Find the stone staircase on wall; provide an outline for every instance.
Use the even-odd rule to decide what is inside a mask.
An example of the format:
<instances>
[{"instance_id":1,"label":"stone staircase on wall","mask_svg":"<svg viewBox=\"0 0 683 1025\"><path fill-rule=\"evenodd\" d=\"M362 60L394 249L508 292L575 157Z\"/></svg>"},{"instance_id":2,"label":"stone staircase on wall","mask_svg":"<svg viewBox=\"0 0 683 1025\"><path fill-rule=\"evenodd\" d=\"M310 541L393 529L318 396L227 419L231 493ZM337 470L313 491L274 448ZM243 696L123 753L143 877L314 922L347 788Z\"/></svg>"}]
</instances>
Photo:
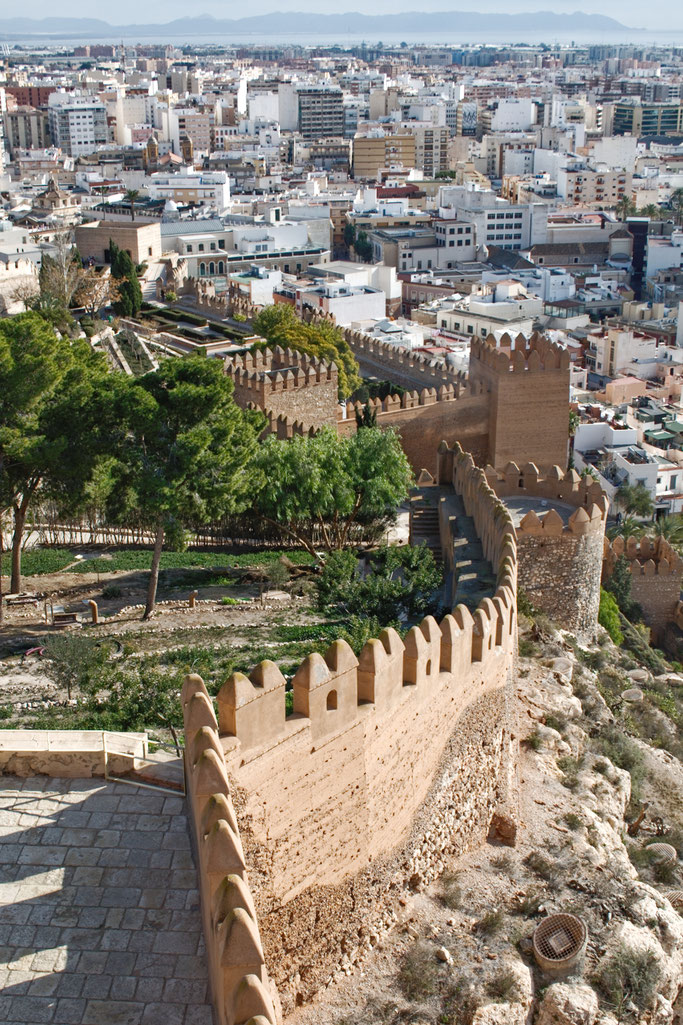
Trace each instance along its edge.
<instances>
[{"instance_id":1,"label":"stone staircase on wall","mask_svg":"<svg viewBox=\"0 0 683 1025\"><path fill-rule=\"evenodd\" d=\"M473 519L466 514L462 497L452 492L448 498L448 516L455 516L455 524L453 548L453 593L452 605L465 604L472 612L482 600L493 595L496 587L495 577L491 565L485 558Z\"/></svg>"},{"instance_id":2,"label":"stone staircase on wall","mask_svg":"<svg viewBox=\"0 0 683 1025\"><path fill-rule=\"evenodd\" d=\"M410 544L416 546L424 543L432 552L436 562L440 565L442 561L439 520L439 506L440 488L431 486L417 491L410 498Z\"/></svg>"}]
</instances>

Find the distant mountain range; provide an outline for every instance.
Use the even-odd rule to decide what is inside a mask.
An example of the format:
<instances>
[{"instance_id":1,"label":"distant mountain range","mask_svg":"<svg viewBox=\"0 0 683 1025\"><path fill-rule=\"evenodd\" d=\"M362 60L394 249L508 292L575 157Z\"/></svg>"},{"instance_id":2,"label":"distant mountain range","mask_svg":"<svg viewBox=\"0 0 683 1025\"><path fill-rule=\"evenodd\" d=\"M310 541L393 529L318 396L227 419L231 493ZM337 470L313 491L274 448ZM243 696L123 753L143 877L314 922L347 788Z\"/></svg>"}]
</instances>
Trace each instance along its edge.
<instances>
[{"instance_id":1,"label":"distant mountain range","mask_svg":"<svg viewBox=\"0 0 683 1025\"><path fill-rule=\"evenodd\" d=\"M545 31L548 35L595 32L601 34L634 31L614 19L603 15L586 13L562 14L546 11L533 13L501 14L466 11L447 12L401 12L383 15L367 15L356 12L341 14L323 14L304 12L278 12L237 19L220 19L207 15L179 19L163 24L112 25L100 19L52 17L38 20L20 17L0 19L0 37L6 40L34 37L81 37L114 38L155 35L162 38L251 34L255 33L297 35L371 35L386 34L427 35L436 32L457 37L487 36L494 32L500 38L507 32L517 35L529 32L537 36Z\"/></svg>"}]
</instances>

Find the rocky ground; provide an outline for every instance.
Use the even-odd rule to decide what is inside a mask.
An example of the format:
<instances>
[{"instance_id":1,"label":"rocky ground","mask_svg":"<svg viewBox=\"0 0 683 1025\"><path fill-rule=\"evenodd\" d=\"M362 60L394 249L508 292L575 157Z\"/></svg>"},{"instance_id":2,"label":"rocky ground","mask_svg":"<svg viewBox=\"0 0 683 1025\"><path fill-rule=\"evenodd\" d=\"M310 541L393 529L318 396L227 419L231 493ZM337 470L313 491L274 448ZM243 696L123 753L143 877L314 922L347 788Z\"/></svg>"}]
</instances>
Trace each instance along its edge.
<instances>
[{"instance_id":1,"label":"rocky ground","mask_svg":"<svg viewBox=\"0 0 683 1025\"><path fill-rule=\"evenodd\" d=\"M602 661L626 691L656 683L603 637L603 646L587 650L547 627L542 636L526 622L521 634L535 639L521 648L534 654L520 659L518 685L520 741L518 829L514 848L488 844L453 862L441 879L421 892L406 895L400 923L381 939L360 969L334 980L314 1004L298 1010L287 1025L521 1025L679 1025L683 1020L683 905L677 913L667 895L683 889L683 764L669 752L628 736L623 727L628 718L618 700L604 701L604 675L586 665ZM580 916L588 928L587 952L572 976L556 979L542 973L534 961L530 936L542 918L560 911ZM679 860L674 868L660 864L646 850L653 841L675 845ZM628 835L627 826L643 809L646 813L634 837ZM679 688L683 681L673 674L656 685Z\"/></svg>"}]
</instances>

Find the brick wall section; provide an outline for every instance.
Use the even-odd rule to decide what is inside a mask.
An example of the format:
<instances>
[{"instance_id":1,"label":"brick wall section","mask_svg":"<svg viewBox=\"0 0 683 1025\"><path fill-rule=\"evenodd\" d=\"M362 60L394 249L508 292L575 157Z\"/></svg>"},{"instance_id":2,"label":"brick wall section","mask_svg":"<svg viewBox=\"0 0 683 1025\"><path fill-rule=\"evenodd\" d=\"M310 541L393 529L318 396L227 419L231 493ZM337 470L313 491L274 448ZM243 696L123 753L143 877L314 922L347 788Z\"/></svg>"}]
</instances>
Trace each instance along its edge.
<instances>
[{"instance_id":1,"label":"brick wall section","mask_svg":"<svg viewBox=\"0 0 683 1025\"><path fill-rule=\"evenodd\" d=\"M81 256L86 260L92 258L98 264L105 263L105 251L109 250L110 239L122 250L129 252L134 263L142 263L157 259L161 256L162 248L159 222L147 224L122 224L104 221L92 224L80 225L75 228L75 241Z\"/></svg>"},{"instance_id":2,"label":"brick wall section","mask_svg":"<svg viewBox=\"0 0 683 1025\"><path fill-rule=\"evenodd\" d=\"M662 636L668 624L676 621L680 602L683 562L677 553L664 538L658 537L629 538L617 537L611 542L605 541L604 552L603 577L608 580L618 556L624 555L630 563L631 573L631 597L642 606L644 622L651 628L654 639L658 641Z\"/></svg>"},{"instance_id":3,"label":"brick wall section","mask_svg":"<svg viewBox=\"0 0 683 1025\"><path fill-rule=\"evenodd\" d=\"M276 665L265 661L248 676L234 673L218 694L219 723L225 766L230 777L268 968L277 983L285 1012L320 989L343 963L355 963L370 946L370 933L383 931L395 918L402 889L433 879L444 867L446 853L483 840L494 810L508 801L515 760L512 678L516 646L516 551L512 521L470 456L458 448L449 452L449 480L461 495L480 535L485 555L497 571L497 591L472 614L462 605L440 623L429 617L408 632L404 643L392 629L366 644L358 659L344 641L336 641L325 654L308 656L293 678L294 714L285 716L285 680Z\"/></svg>"},{"instance_id":4,"label":"brick wall section","mask_svg":"<svg viewBox=\"0 0 683 1025\"><path fill-rule=\"evenodd\" d=\"M520 463L532 462L542 469L567 465L569 400L569 356L566 350L535 332L528 341L520 334L514 341L505 333L497 344L493 338L472 341L469 374L471 382L481 382L489 396L489 462L498 469L514 459Z\"/></svg>"},{"instance_id":5,"label":"brick wall section","mask_svg":"<svg viewBox=\"0 0 683 1025\"><path fill-rule=\"evenodd\" d=\"M384 400L371 400L369 404L375 411L378 426L395 428L400 435L402 446L417 477L423 468L435 476L438 445L445 440L449 446L458 443L474 456L476 462L482 465L486 463L488 456L488 404L486 395L470 393L468 388L459 383L455 386L449 385L409 392L401 396L390 396ZM356 431L355 412L363 408L361 404L349 405L346 419L338 421L338 431L343 434L352 434Z\"/></svg>"},{"instance_id":6,"label":"brick wall section","mask_svg":"<svg viewBox=\"0 0 683 1025\"><path fill-rule=\"evenodd\" d=\"M271 350L258 351L241 356L228 356L223 367L233 381L235 401L243 407L253 404L276 418L282 416L292 421L298 421L305 429L336 425L338 402L338 374L335 366L290 349L283 349L278 346Z\"/></svg>"}]
</instances>

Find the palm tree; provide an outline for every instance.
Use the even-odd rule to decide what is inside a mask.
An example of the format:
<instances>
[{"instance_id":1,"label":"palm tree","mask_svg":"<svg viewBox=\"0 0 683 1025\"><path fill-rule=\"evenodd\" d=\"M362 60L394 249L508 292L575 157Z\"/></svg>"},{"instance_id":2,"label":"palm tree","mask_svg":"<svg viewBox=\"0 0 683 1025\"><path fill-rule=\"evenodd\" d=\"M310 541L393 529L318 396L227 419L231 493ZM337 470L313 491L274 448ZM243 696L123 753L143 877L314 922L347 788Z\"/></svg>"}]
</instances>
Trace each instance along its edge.
<instances>
[{"instance_id":1,"label":"palm tree","mask_svg":"<svg viewBox=\"0 0 683 1025\"><path fill-rule=\"evenodd\" d=\"M670 202L677 224L681 224L683 220L683 188L676 188L673 192L670 198Z\"/></svg>"},{"instance_id":2,"label":"palm tree","mask_svg":"<svg viewBox=\"0 0 683 1025\"><path fill-rule=\"evenodd\" d=\"M630 537L640 537L644 532L645 528L643 524L630 516L626 516L618 523L612 524L607 528L606 533L609 540L614 540L617 536L621 536L626 539Z\"/></svg>"},{"instance_id":3,"label":"palm tree","mask_svg":"<svg viewBox=\"0 0 683 1025\"><path fill-rule=\"evenodd\" d=\"M640 482L633 485L625 481L617 490L615 496L616 502L629 514L645 518L652 517L654 510L654 503L650 491L644 483Z\"/></svg>"},{"instance_id":4,"label":"palm tree","mask_svg":"<svg viewBox=\"0 0 683 1025\"><path fill-rule=\"evenodd\" d=\"M624 195L616 204L615 211L620 220L625 221L627 217L633 215L636 211L636 207L631 197Z\"/></svg>"},{"instance_id":5,"label":"palm tree","mask_svg":"<svg viewBox=\"0 0 683 1025\"><path fill-rule=\"evenodd\" d=\"M639 211L642 216L646 216L652 219L661 218L662 214L660 207L656 204L648 204Z\"/></svg>"},{"instance_id":6,"label":"palm tree","mask_svg":"<svg viewBox=\"0 0 683 1025\"><path fill-rule=\"evenodd\" d=\"M673 547L680 549L683 544L683 515L679 513L663 517L657 520L654 526L654 531L655 535L665 538Z\"/></svg>"},{"instance_id":7,"label":"palm tree","mask_svg":"<svg viewBox=\"0 0 683 1025\"><path fill-rule=\"evenodd\" d=\"M131 220L134 221L135 217L135 203L139 196L140 195L139 190L131 189L126 191L124 197L125 201L129 204L131 213Z\"/></svg>"}]
</instances>

